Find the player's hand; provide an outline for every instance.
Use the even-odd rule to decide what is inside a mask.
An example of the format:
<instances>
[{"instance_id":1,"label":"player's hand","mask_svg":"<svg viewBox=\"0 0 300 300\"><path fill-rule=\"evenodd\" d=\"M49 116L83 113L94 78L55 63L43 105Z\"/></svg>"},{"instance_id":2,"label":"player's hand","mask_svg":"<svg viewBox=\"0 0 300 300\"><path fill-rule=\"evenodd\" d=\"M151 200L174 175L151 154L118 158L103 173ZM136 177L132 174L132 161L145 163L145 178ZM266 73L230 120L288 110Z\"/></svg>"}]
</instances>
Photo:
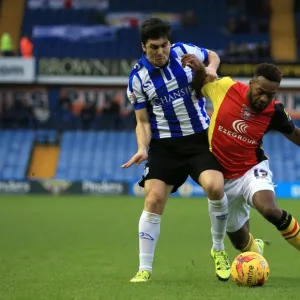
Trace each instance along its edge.
<instances>
[{"instance_id":1,"label":"player's hand","mask_svg":"<svg viewBox=\"0 0 300 300\"><path fill-rule=\"evenodd\" d=\"M185 68L187 66L194 70L194 71L201 70L203 68L203 64L196 55L192 54L183 54L181 58L182 67Z\"/></svg>"},{"instance_id":2,"label":"player's hand","mask_svg":"<svg viewBox=\"0 0 300 300\"><path fill-rule=\"evenodd\" d=\"M215 69L210 67L207 67L205 68L207 77L209 80L214 80L218 78L218 77L217 73Z\"/></svg>"},{"instance_id":3,"label":"player's hand","mask_svg":"<svg viewBox=\"0 0 300 300\"><path fill-rule=\"evenodd\" d=\"M134 155L133 155L129 161L122 165L121 164L121 168L128 168L134 164L136 164L138 166L144 161L148 158L148 154L146 150L140 150Z\"/></svg>"}]
</instances>

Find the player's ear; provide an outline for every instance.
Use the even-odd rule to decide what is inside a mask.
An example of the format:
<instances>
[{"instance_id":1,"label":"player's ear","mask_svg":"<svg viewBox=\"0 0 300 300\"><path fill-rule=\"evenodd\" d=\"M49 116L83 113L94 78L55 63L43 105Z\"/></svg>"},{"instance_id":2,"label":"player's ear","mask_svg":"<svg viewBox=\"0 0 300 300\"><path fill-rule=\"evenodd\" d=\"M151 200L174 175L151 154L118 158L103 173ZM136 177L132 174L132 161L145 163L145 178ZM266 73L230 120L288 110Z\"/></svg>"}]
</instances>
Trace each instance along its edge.
<instances>
[{"instance_id":1,"label":"player's ear","mask_svg":"<svg viewBox=\"0 0 300 300\"><path fill-rule=\"evenodd\" d=\"M142 42L141 45L143 52L146 52L146 49L144 44Z\"/></svg>"}]
</instances>

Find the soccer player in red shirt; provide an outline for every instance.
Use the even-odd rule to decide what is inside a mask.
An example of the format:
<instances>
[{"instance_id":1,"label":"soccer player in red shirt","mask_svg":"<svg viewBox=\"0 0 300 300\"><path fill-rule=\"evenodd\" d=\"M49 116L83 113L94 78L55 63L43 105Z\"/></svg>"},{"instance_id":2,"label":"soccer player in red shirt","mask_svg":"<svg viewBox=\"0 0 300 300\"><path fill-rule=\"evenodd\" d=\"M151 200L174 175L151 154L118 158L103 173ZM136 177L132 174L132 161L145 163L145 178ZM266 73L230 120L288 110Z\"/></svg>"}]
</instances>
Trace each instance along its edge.
<instances>
[{"instance_id":1,"label":"soccer player in red shirt","mask_svg":"<svg viewBox=\"0 0 300 300\"><path fill-rule=\"evenodd\" d=\"M293 143L300 146L300 129L294 123L282 104L274 100L274 96L279 88L283 73L274 65L265 63L258 65L253 77L248 85L235 81L230 76L215 80L206 76L202 63L192 55L185 55L182 59L182 65L191 67L194 71L193 85L196 90L201 90L201 94L212 101L214 109L209 130L209 139L210 149L217 158L224 168L225 188L229 204L229 212L227 226L227 233L235 248L244 252L249 250L263 254L264 242L260 239L255 240L249 231L250 207L254 208L266 219L275 226L286 240L298 250L300 250L300 229L299 224L290 213L278 207L275 197L274 185L268 159L261 146L264 135L272 129L280 132Z\"/></svg>"}]
</instances>

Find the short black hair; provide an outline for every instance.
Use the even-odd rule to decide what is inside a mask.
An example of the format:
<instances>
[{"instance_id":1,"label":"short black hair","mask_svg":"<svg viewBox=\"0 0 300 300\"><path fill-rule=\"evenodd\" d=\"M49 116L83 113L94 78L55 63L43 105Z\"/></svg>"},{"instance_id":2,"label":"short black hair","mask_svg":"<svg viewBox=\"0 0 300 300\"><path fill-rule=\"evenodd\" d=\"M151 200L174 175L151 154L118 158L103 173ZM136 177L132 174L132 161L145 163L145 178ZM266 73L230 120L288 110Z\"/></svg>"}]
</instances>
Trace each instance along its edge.
<instances>
[{"instance_id":1,"label":"short black hair","mask_svg":"<svg viewBox=\"0 0 300 300\"><path fill-rule=\"evenodd\" d=\"M163 37L167 37L169 41L170 39L171 41L171 28L170 23L162 19L155 17L151 17L143 21L143 22L140 27L140 34L141 42L145 45L148 40L151 39L158 39Z\"/></svg>"},{"instance_id":2,"label":"short black hair","mask_svg":"<svg viewBox=\"0 0 300 300\"><path fill-rule=\"evenodd\" d=\"M270 81L280 83L283 76L283 72L275 65L267 63L262 63L258 65L254 73L254 77L257 77L261 76L269 80Z\"/></svg>"}]
</instances>

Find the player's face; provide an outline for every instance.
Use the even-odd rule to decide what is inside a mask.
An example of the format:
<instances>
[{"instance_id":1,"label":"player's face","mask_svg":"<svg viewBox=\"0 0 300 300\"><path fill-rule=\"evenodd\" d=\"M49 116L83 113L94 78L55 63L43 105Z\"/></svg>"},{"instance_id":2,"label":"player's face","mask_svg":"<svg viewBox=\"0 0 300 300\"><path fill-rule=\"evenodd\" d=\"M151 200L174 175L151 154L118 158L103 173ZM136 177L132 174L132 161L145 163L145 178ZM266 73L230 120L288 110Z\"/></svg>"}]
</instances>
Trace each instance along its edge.
<instances>
[{"instance_id":1,"label":"player's face","mask_svg":"<svg viewBox=\"0 0 300 300\"><path fill-rule=\"evenodd\" d=\"M250 103L252 109L257 112L261 112L265 109L266 109L274 97L279 87L279 83L267 80L267 79L261 76L255 78L250 81L250 88L248 92L247 97Z\"/></svg>"},{"instance_id":2,"label":"player's face","mask_svg":"<svg viewBox=\"0 0 300 300\"><path fill-rule=\"evenodd\" d=\"M146 44L142 44L143 51L145 52L148 59L151 64L157 67L162 67L167 64L169 58L170 52L170 46L171 46L169 41L166 37L162 37L158 39L151 39L147 40Z\"/></svg>"}]
</instances>

